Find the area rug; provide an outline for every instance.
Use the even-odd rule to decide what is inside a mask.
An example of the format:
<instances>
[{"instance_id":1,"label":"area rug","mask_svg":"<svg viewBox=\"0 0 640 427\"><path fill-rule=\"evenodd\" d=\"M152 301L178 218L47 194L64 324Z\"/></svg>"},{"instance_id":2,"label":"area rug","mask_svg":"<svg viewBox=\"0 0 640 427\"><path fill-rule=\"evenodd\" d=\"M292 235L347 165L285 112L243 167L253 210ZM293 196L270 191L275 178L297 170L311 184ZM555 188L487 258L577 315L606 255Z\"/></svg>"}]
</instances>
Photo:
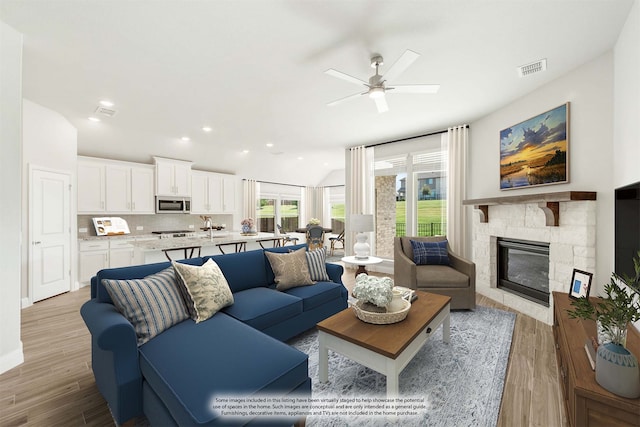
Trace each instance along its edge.
<instances>
[{"instance_id":1,"label":"area rug","mask_svg":"<svg viewBox=\"0 0 640 427\"><path fill-rule=\"evenodd\" d=\"M416 415L394 419L383 416L346 416L338 411L332 411L327 415L311 415L307 417L307 427L348 426L495 426L498 419L516 314L496 309L478 306L475 311L455 311L451 313L451 328L450 345L442 342L442 328L438 329L401 373L399 379L399 397L418 398L425 403ZM312 397L329 401L338 398L348 401L352 398L386 398L386 378L378 373L329 350L329 381L321 384L318 379L318 348L317 331L313 330L292 339L289 344L309 355L309 375L312 381Z\"/></svg>"}]
</instances>

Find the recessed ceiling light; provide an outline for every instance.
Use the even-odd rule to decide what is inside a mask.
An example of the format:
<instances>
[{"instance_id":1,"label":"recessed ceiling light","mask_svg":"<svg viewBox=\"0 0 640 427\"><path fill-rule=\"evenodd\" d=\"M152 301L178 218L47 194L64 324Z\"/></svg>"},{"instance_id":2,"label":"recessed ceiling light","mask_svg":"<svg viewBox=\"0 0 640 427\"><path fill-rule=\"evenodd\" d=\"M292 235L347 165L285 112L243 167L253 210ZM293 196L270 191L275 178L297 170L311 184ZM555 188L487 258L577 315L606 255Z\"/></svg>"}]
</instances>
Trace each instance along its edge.
<instances>
[{"instance_id":1,"label":"recessed ceiling light","mask_svg":"<svg viewBox=\"0 0 640 427\"><path fill-rule=\"evenodd\" d=\"M204 132L211 132L212 130L212 128L208 126L203 126L202 129Z\"/></svg>"},{"instance_id":2,"label":"recessed ceiling light","mask_svg":"<svg viewBox=\"0 0 640 427\"><path fill-rule=\"evenodd\" d=\"M191 140L190 139L188 136L184 136L180 138L182 139L181 140L186 142Z\"/></svg>"},{"instance_id":3,"label":"recessed ceiling light","mask_svg":"<svg viewBox=\"0 0 640 427\"><path fill-rule=\"evenodd\" d=\"M249 150L245 149L241 151L243 152L241 153L245 154L249 153Z\"/></svg>"},{"instance_id":4,"label":"recessed ceiling light","mask_svg":"<svg viewBox=\"0 0 640 427\"><path fill-rule=\"evenodd\" d=\"M110 107L114 106L114 103L110 101L106 100L102 100L98 102L101 103L99 104L106 107Z\"/></svg>"},{"instance_id":5,"label":"recessed ceiling light","mask_svg":"<svg viewBox=\"0 0 640 427\"><path fill-rule=\"evenodd\" d=\"M93 122L100 122L101 120L99 118L95 117L88 117L88 121L89 120Z\"/></svg>"},{"instance_id":6,"label":"recessed ceiling light","mask_svg":"<svg viewBox=\"0 0 640 427\"><path fill-rule=\"evenodd\" d=\"M272 143L266 143L266 146L270 148L274 146L274 144Z\"/></svg>"},{"instance_id":7,"label":"recessed ceiling light","mask_svg":"<svg viewBox=\"0 0 640 427\"><path fill-rule=\"evenodd\" d=\"M303 160L303 158L304 157L300 156L296 158L299 160Z\"/></svg>"},{"instance_id":8,"label":"recessed ceiling light","mask_svg":"<svg viewBox=\"0 0 640 427\"><path fill-rule=\"evenodd\" d=\"M329 163L325 162L324 165L325 166L329 166Z\"/></svg>"}]
</instances>

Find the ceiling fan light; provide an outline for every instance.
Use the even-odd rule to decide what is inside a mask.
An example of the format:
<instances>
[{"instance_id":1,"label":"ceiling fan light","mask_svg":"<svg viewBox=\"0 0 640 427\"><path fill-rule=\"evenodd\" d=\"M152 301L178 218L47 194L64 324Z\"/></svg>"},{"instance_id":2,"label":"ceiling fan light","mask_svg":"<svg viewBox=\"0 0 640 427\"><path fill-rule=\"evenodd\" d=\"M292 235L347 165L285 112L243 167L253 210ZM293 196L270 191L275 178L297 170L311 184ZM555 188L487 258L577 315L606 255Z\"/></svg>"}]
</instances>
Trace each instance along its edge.
<instances>
[{"instance_id":1,"label":"ceiling fan light","mask_svg":"<svg viewBox=\"0 0 640 427\"><path fill-rule=\"evenodd\" d=\"M384 88L380 87L372 87L369 91L369 97L373 99L378 98L384 97L385 96L385 92Z\"/></svg>"}]
</instances>

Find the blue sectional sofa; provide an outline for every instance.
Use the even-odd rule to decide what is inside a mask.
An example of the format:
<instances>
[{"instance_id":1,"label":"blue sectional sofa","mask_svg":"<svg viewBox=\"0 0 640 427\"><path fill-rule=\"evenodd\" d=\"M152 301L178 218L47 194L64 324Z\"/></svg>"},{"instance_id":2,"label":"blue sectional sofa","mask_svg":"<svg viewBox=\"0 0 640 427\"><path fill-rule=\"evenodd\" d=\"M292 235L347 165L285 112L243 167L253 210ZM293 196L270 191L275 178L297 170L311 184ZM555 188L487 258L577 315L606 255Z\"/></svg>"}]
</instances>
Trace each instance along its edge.
<instances>
[{"instance_id":1,"label":"blue sectional sofa","mask_svg":"<svg viewBox=\"0 0 640 427\"><path fill-rule=\"evenodd\" d=\"M116 422L121 424L135 417L146 416L153 425L169 426L214 425L272 425L292 425L297 419L227 419L219 417L211 408L214 395L273 393L311 396L311 381L308 375L307 356L283 342L313 327L320 321L347 307L347 291L341 280L343 267L336 264L325 264L331 281L279 291L275 289L273 272L264 251L285 252L307 246L297 245L284 248L275 248L184 260L180 262L199 266L211 258L219 265L233 294L234 303L199 324L188 318L138 346L133 326L116 308L102 283L102 279L141 279L170 267L169 262L102 270L91 280L91 300L82 305L81 314L91 334L92 344L92 367L98 388L106 400Z\"/></svg>"}]
</instances>

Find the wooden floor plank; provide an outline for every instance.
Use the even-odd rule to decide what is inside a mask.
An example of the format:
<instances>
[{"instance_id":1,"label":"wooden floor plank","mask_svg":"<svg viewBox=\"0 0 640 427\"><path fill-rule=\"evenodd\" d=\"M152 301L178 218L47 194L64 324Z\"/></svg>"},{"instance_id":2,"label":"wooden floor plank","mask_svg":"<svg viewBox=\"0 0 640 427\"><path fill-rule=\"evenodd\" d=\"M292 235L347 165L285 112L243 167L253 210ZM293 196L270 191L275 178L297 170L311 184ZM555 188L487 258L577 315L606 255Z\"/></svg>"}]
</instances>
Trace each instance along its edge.
<instances>
[{"instance_id":1,"label":"wooden floor plank","mask_svg":"<svg viewBox=\"0 0 640 427\"><path fill-rule=\"evenodd\" d=\"M90 336L79 313L81 305L89 299L89 287L78 291L65 294L40 302L22 310L21 331L25 361L22 365L0 375L0 427L17 426L86 425L99 426L109 426L114 424L106 403L97 390L91 369ZM567 425L558 382L552 332L549 326L489 299L477 294L477 305L497 308L517 314L498 425L511 427L545 425L549 427L562 427ZM347 269L342 278L349 290L354 284L353 270Z\"/></svg>"}]
</instances>

